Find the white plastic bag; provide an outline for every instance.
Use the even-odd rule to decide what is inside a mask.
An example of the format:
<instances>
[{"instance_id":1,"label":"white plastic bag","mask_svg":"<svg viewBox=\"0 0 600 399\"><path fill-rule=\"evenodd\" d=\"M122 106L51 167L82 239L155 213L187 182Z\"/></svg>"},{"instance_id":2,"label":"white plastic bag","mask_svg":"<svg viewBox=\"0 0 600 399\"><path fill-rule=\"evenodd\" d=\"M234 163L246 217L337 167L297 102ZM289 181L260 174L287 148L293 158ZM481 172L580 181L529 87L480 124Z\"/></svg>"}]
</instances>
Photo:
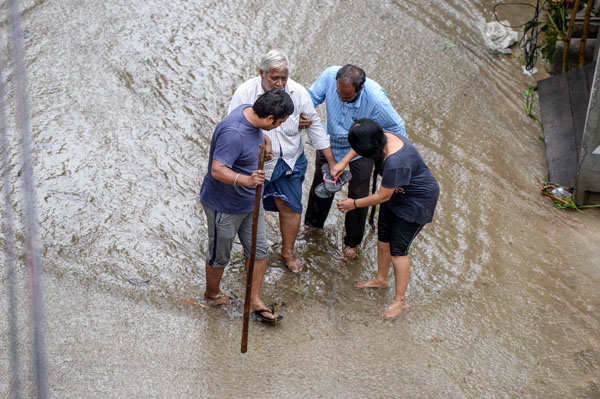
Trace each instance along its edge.
<instances>
[{"instance_id":1,"label":"white plastic bag","mask_svg":"<svg viewBox=\"0 0 600 399\"><path fill-rule=\"evenodd\" d=\"M514 31L506 26L510 25L508 21L501 21L501 23L495 21L486 23L483 19L479 24L479 28L483 35L484 43L489 50L496 53L508 54L512 54L512 50L508 49L518 41L518 32Z\"/></svg>"}]
</instances>

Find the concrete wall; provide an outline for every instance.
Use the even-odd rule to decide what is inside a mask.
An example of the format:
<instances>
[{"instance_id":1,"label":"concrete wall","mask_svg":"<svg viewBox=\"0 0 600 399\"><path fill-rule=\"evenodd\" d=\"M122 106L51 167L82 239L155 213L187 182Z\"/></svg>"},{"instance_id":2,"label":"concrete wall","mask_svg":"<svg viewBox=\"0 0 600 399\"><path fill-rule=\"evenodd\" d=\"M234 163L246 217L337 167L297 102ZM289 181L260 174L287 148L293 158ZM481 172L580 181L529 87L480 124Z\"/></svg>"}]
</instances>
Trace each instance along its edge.
<instances>
[{"instance_id":1,"label":"concrete wall","mask_svg":"<svg viewBox=\"0 0 600 399\"><path fill-rule=\"evenodd\" d=\"M577 182L575 188L575 198L577 203L581 205L592 198L597 196L600 191L600 54L597 54L594 77L590 94L590 98L582 140L582 144L577 174Z\"/></svg>"}]
</instances>

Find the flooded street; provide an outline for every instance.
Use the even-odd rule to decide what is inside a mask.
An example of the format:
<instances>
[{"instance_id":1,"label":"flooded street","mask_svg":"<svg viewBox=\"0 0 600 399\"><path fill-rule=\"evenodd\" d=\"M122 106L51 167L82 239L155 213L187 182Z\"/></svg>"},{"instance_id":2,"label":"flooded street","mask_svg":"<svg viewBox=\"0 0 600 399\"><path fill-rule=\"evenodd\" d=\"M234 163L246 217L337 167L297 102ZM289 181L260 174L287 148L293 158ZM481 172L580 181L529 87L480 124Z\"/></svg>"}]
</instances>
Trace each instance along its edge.
<instances>
[{"instance_id":1,"label":"flooded street","mask_svg":"<svg viewBox=\"0 0 600 399\"><path fill-rule=\"evenodd\" d=\"M430 0L426 2L347 0L314 1L107 0L103 2L28 0L23 7L38 203L43 247L44 287L50 393L54 398L110 398L600 398L600 209L578 213L556 209L538 191L547 174L541 128L523 112L523 92L537 80L522 73L519 58L493 55L484 49L477 22L492 19L493 1ZM222 290L238 298L235 307L208 310L200 305L204 288L205 217L198 200L213 128L225 115L233 90L256 73L256 60L270 48L282 48L292 61L291 77L308 87L327 66L354 63L382 85L406 124L407 132L440 183L441 192L434 222L426 226L411 248L412 272L407 295L412 308L394 321L383 321L379 313L393 298L393 288L379 291L353 289L353 283L376 272L376 233L369 229L357 261L341 262L343 215L333 207L323 231L301 231L297 246L298 259L307 266L298 277L287 271L277 256L281 244L276 215L267 214L267 231L272 251L263 289L264 300L285 302L283 323L276 328L250 323L248 354L239 354L244 277L241 245L234 245L234 263L224 274ZM4 255L0 255L0 362L0 397L9 394L8 331ZM21 376L27 395L31 392L30 320L26 312L19 313ZM12 138L14 201L21 199L17 142ZM19 309L27 309L24 265L20 262ZM306 206L315 152L307 145L308 170L304 188ZM507 16L523 22L517 11Z\"/></svg>"}]
</instances>

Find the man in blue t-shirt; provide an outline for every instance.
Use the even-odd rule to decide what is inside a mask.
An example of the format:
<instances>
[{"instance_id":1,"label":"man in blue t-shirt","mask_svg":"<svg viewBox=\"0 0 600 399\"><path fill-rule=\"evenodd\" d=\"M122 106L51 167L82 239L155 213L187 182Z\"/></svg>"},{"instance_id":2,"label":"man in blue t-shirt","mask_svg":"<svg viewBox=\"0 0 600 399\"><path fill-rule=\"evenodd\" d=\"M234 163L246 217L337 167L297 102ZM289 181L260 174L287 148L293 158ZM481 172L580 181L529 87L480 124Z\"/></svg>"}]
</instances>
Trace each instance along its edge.
<instances>
[{"instance_id":1,"label":"man in blue t-shirt","mask_svg":"<svg viewBox=\"0 0 600 399\"><path fill-rule=\"evenodd\" d=\"M206 290L204 296L209 303L216 305L228 304L230 300L220 289L220 281L225 268L229 263L233 240L237 234L243 246L247 268L250 247L255 186L265 183L265 170L257 170L259 145L265 143L267 147L267 153L271 152L269 140L261 131L277 128L293 113L294 105L289 95L282 90L275 89L266 92L257 99L253 105L245 104L238 107L217 125L212 138L209 156L208 171L204 178L200 193L200 199L206 215L208 230L208 241L206 257ZM257 224L256 260L254 270L250 309L257 320L265 322L273 322L281 319L274 309L267 307L260 297L260 291L266 267L267 248L264 219L264 214L261 208Z\"/></svg>"}]
</instances>

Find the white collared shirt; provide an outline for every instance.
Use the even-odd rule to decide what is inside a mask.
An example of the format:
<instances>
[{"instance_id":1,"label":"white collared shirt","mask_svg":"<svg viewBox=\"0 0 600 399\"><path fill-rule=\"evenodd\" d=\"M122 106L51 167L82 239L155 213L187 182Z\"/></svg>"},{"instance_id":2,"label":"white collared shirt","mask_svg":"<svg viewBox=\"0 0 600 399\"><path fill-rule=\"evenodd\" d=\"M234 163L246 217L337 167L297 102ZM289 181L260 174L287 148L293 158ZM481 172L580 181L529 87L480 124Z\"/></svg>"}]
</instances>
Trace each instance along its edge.
<instances>
[{"instance_id":1,"label":"white collared shirt","mask_svg":"<svg viewBox=\"0 0 600 399\"><path fill-rule=\"evenodd\" d=\"M301 112L308 118L312 120L311 126L306 130L311 143L315 149L320 150L330 147L329 137L324 129L320 118L316 112L310 95L304 87L288 77L285 90L290 96L294 105L294 112L281 126L269 131L262 131L271 139L274 158L265 164L266 176L269 180L278 159L282 158L292 170L297 160L304 152L302 135L298 125ZM264 93L261 83L261 77L257 76L243 83L235 92L231 100L228 112L243 104L253 104L260 95Z\"/></svg>"}]
</instances>

